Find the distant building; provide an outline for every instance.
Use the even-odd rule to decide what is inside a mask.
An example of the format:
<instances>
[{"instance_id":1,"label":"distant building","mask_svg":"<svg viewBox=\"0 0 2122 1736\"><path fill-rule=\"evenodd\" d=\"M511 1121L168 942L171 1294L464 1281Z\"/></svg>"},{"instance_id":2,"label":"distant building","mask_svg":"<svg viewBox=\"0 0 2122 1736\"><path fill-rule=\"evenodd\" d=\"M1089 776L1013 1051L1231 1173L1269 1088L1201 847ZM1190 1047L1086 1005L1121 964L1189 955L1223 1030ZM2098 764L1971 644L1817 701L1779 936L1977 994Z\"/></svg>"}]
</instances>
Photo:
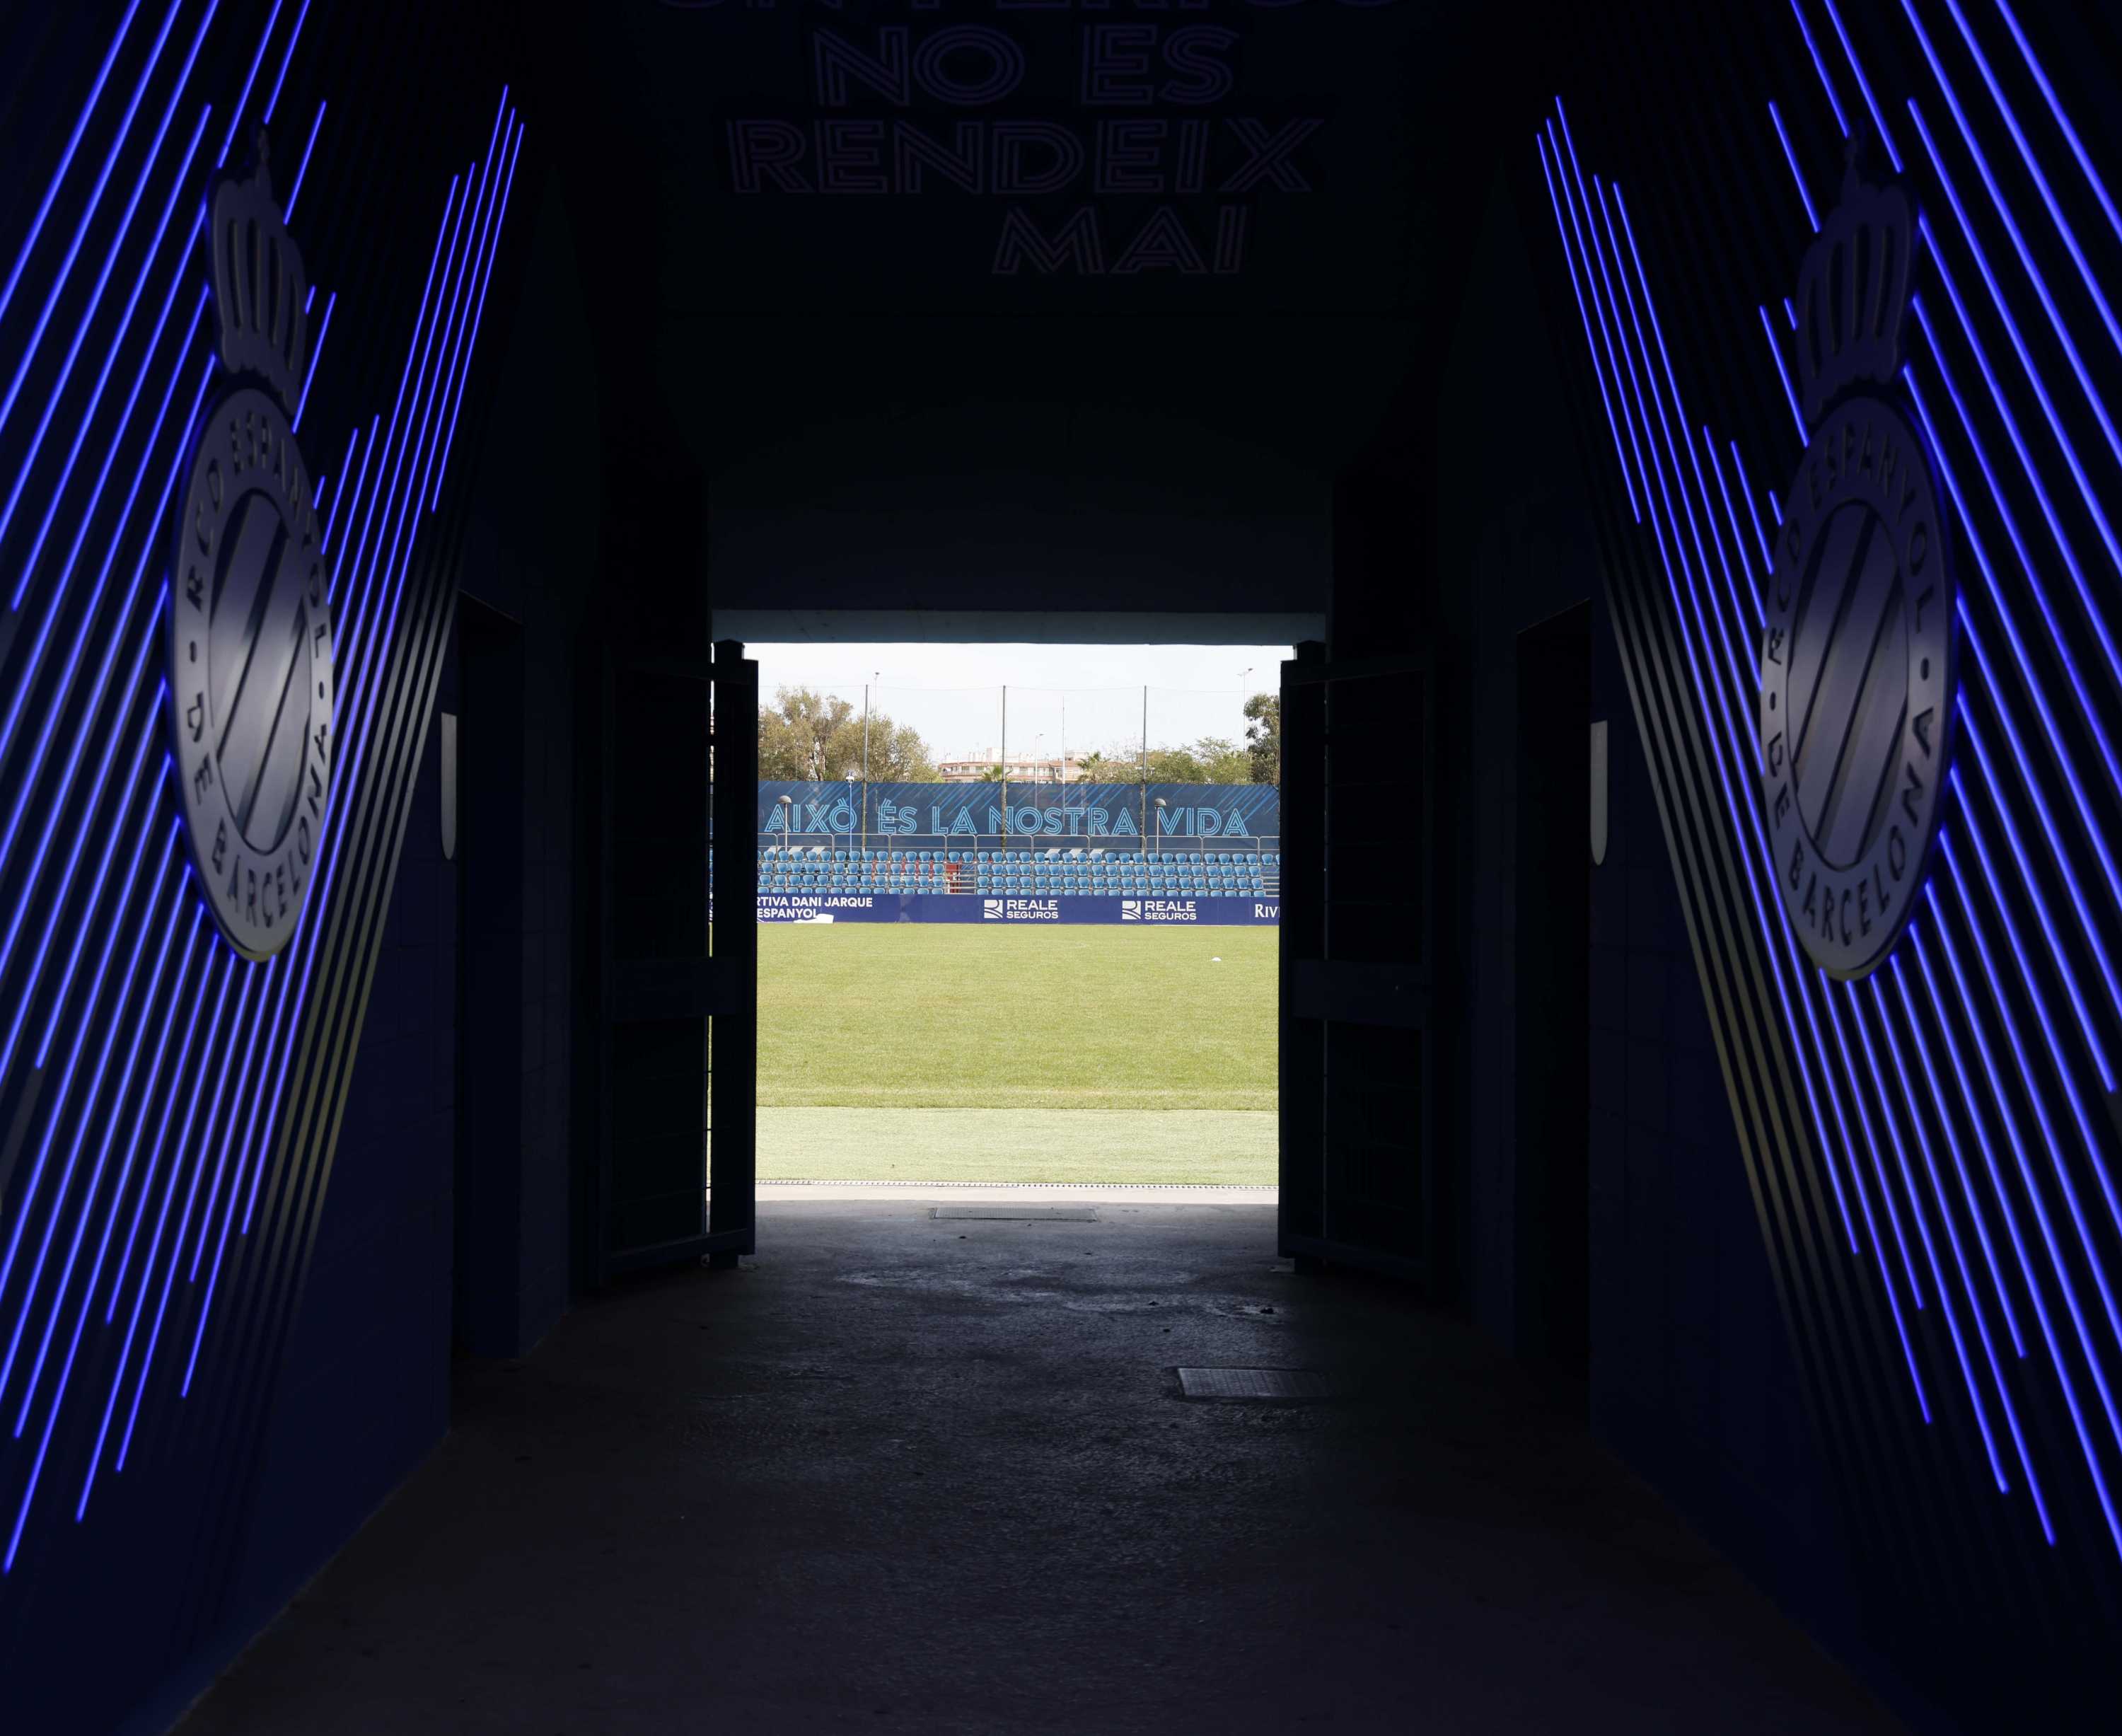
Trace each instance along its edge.
<instances>
[{"instance_id":1,"label":"distant building","mask_svg":"<svg viewBox=\"0 0 2122 1736\"><path fill-rule=\"evenodd\" d=\"M985 780L998 765L1005 770L1007 781L1014 784L1076 783L1084 780L1083 761L1076 756L1038 758L1018 756L1000 760L992 755L946 760L939 766L940 779L946 783L975 783Z\"/></svg>"}]
</instances>

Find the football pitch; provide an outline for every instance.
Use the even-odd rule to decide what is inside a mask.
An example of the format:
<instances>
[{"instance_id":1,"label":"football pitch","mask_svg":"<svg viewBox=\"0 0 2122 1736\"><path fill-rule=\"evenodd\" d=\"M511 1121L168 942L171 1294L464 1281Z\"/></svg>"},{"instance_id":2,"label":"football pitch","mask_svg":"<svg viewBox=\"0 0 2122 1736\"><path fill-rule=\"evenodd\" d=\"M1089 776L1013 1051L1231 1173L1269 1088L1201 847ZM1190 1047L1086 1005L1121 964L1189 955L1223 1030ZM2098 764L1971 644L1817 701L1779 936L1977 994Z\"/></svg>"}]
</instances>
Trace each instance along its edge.
<instances>
[{"instance_id":1,"label":"football pitch","mask_svg":"<svg viewBox=\"0 0 2122 1736\"><path fill-rule=\"evenodd\" d=\"M1277 938L1272 929L801 924L763 925L760 934L760 1174L761 1180L1274 1183Z\"/></svg>"}]
</instances>

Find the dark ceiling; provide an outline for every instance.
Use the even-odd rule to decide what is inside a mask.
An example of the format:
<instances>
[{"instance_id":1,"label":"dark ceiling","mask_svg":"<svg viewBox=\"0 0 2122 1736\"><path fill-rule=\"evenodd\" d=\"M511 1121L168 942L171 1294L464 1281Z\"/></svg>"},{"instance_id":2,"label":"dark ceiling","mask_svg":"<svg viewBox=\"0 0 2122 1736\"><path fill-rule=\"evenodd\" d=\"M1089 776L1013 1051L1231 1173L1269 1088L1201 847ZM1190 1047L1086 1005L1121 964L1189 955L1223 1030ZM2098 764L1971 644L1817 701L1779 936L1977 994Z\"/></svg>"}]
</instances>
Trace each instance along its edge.
<instances>
[{"instance_id":1,"label":"dark ceiling","mask_svg":"<svg viewBox=\"0 0 2122 1736\"><path fill-rule=\"evenodd\" d=\"M605 281L604 304L653 329L605 335L605 367L647 365L658 414L706 479L717 601L755 602L796 584L814 606L882 577L914 606L970 606L998 583L1070 583L1111 590L1218 578L1236 607L1320 606L1334 476L1367 452L1421 438L1419 402L1451 310L1469 211L1489 184L1484 15L1429 2L898 0L890 5L633 0L568 48L598 93L580 115L589 276Z\"/></svg>"}]
</instances>

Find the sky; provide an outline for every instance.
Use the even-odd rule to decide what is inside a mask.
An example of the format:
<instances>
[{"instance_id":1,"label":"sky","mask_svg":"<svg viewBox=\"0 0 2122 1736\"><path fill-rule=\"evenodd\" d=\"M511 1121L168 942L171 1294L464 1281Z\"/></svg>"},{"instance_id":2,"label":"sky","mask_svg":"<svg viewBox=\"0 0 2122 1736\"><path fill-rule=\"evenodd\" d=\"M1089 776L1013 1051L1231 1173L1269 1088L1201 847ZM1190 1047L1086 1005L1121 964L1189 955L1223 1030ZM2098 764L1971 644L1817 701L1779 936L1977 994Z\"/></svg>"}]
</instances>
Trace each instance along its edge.
<instances>
[{"instance_id":1,"label":"sky","mask_svg":"<svg viewBox=\"0 0 2122 1736\"><path fill-rule=\"evenodd\" d=\"M1148 686L1150 746L1180 746L1208 736L1244 741L1243 703L1249 694L1275 691L1289 647L961 644L753 644L763 701L784 686L840 694L859 709L868 683L873 711L917 728L938 758L990 756L1002 744L1002 687L1008 686L1007 749L1012 756L1076 754L1138 742L1143 733L1143 687Z\"/></svg>"}]
</instances>

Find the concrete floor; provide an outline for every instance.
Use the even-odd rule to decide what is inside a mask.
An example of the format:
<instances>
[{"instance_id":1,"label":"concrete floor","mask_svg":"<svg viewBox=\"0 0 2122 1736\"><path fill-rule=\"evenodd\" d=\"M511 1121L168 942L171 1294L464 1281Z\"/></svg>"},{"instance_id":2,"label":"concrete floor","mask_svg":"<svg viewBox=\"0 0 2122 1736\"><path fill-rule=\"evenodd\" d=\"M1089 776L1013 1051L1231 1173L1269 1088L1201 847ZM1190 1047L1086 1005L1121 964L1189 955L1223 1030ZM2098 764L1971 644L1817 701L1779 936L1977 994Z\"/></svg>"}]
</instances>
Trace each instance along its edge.
<instances>
[{"instance_id":1,"label":"concrete floor","mask_svg":"<svg viewBox=\"0 0 2122 1736\"><path fill-rule=\"evenodd\" d=\"M1488 1345L1383 1283L1292 1276L1273 1260L1271 1207L1114 1203L1096 1223L936 1221L920 1199L766 1202L755 1266L652 1278L577 1311L527 1363L465 1369L450 1439L180 1726L185 1732L493 1733L537 1736L898 1728L928 1733L1267 1731L1825 1733L1892 1728L1867 1696ZM1367 1383L1358 1401L1296 1407L1183 1401L1171 1369L1182 1363L1355 1369Z\"/></svg>"}]
</instances>

